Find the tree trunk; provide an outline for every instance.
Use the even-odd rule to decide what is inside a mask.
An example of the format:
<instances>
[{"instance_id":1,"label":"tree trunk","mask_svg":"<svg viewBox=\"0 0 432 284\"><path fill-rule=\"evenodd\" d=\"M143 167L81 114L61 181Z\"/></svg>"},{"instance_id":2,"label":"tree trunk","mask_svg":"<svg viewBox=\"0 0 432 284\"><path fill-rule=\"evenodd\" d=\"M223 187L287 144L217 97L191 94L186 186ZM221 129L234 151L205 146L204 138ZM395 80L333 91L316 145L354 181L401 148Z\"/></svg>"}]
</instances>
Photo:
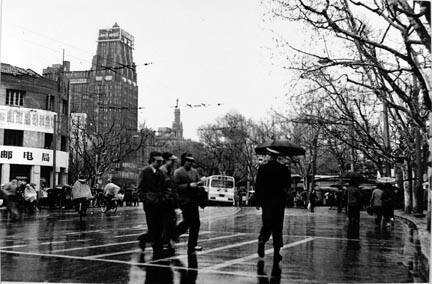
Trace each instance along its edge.
<instances>
[{"instance_id":1,"label":"tree trunk","mask_svg":"<svg viewBox=\"0 0 432 284\"><path fill-rule=\"evenodd\" d=\"M412 173L411 162L407 159L404 163L403 171L404 189L404 207L405 213L410 214L412 210Z\"/></svg>"},{"instance_id":2,"label":"tree trunk","mask_svg":"<svg viewBox=\"0 0 432 284\"><path fill-rule=\"evenodd\" d=\"M416 126L415 133L415 160L416 158L415 164L416 168L415 169L415 181L414 185L413 204L413 210L415 214L422 214L423 212L423 171L422 158L421 139L420 129Z\"/></svg>"}]
</instances>

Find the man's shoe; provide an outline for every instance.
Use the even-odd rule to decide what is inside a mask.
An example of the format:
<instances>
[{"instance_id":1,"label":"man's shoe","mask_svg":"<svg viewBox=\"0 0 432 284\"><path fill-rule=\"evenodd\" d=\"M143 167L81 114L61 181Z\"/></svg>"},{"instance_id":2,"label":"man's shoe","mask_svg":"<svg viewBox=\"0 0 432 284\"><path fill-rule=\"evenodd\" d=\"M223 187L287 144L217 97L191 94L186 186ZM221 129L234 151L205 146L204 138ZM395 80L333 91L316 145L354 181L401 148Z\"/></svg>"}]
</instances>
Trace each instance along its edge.
<instances>
[{"instance_id":1,"label":"man's shoe","mask_svg":"<svg viewBox=\"0 0 432 284\"><path fill-rule=\"evenodd\" d=\"M264 244L260 244L259 242L258 247L258 248L257 252L259 257L263 258L265 255L265 253L264 248L265 250Z\"/></svg>"},{"instance_id":2,"label":"man's shoe","mask_svg":"<svg viewBox=\"0 0 432 284\"><path fill-rule=\"evenodd\" d=\"M195 254L196 252L196 250L191 248L192 249L188 249L187 252L188 255Z\"/></svg>"},{"instance_id":3,"label":"man's shoe","mask_svg":"<svg viewBox=\"0 0 432 284\"><path fill-rule=\"evenodd\" d=\"M139 243L139 247L144 251L146 247L146 236L147 235L143 234L139 236L138 239Z\"/></svg>"}]
</instances>

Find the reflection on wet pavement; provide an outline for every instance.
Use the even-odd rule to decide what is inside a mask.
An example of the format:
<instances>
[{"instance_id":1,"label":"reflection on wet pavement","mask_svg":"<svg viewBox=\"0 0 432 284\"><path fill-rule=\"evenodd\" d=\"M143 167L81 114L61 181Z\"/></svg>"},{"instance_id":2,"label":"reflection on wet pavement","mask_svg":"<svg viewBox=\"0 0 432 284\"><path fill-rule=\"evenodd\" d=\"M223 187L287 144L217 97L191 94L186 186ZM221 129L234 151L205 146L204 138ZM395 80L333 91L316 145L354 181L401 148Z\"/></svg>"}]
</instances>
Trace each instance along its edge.
<instances>
[{"instance_id":1,"label":"reflection on wet pavement","mask_svg":"<svg viewBox=\"0 0 432 284\"><path fill-rule=\"evenodd\" d=\"M281 251L283 260L274 262L271 241L267 244L265 257L260 259L256 254L258 232L261 224L259 211L253 208L210 207L200 212L202 218L199 244L205 249L189 257L186 252L187 236L182 236L176 247L176 255L172 257L153 256L151 248L143 252L138 247L136 237L146 230L144 214L140 208L121 208L115 216L106 216L98 213L90 214L81 224L76 216L67 212L43 212L36 216L29 216L22 222L11 223L4 219L0 219L1 272L3 281L31 281L103 283L270 283L307 282L311 283L346 282L412 282L421 278L422 264L417 232L398 221L391 230L380 230L375 228L372 217L363 214L360 227L348 226L345 215L325 208L318 208L316 213L309 213L300 209L287 209L284 227L284 246Z\"/></svg>"}]
</instances>

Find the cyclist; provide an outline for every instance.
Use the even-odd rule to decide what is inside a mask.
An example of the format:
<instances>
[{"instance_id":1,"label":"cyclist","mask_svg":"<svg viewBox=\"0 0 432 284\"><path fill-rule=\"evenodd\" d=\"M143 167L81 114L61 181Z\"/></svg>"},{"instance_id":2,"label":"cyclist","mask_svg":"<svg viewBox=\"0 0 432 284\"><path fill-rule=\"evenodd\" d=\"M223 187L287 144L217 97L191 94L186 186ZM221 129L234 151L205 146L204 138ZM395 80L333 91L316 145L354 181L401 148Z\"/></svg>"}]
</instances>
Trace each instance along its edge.
<instances>
[{"instance_id":1,"label":"cyclist","mask_svg":"<svg viewBox=\"0 0 432 284\"><path fill-rule=\"evenodd\" d=\"M5 184L4 185L1 190L3 197L5 200L6 207L13 221L18 219L20 214L19 213L17 206L17 192L18 182L16 179L12 179L11 181Z\"/></svg>"},{"instance_id":2,"label":"cyclist","mask_svg":"<svg viewBox=\"0 0 432 284\"><path fill-rule=\"evenodd\" d=\"M74 184L72 188L72 196L73 204L74 204L77 211L79 211L79 204L81 203L83 207L82 208L83 215L85 216L88 205L88 199L92 198L91 190L89 184L87 183L87 179L85 175L80 175L77 180Z\"/></svg>"},{"instance_id":3,"label":"cyclist","mask_svg":"<svg viewBox=\"0 0 432 284\"><path fill-rule=\"evenodd\" d=\"M112 203L113 199L117 197L120 190L120 187L113 183L111 179L108 179L107 182L108 182L105 187L104 190L104 196L106 200L107 207L107 211L111 209L112 207Z\"/></svg>"}]
</instances>

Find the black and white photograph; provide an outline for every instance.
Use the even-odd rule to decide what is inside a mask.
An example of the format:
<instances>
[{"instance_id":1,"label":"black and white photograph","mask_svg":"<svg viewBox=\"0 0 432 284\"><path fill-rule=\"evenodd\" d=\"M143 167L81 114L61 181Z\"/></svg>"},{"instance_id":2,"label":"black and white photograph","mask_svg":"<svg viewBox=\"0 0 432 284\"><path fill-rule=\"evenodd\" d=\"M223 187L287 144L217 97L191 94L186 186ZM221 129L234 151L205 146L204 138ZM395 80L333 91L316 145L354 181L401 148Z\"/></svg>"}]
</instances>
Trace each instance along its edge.
<instances>
[{"instance_id":1,"label":"black and white photograph","mask_svg":"<svg viewBox=\"0 0 432 284\"><path fill-rule=\"evenodd\" d=\"M432 276L429 261L431 250L432 114L431 0L0 0L0 283L240 284L333 283L430 283Z\"/></svg>"}]
</instances>

